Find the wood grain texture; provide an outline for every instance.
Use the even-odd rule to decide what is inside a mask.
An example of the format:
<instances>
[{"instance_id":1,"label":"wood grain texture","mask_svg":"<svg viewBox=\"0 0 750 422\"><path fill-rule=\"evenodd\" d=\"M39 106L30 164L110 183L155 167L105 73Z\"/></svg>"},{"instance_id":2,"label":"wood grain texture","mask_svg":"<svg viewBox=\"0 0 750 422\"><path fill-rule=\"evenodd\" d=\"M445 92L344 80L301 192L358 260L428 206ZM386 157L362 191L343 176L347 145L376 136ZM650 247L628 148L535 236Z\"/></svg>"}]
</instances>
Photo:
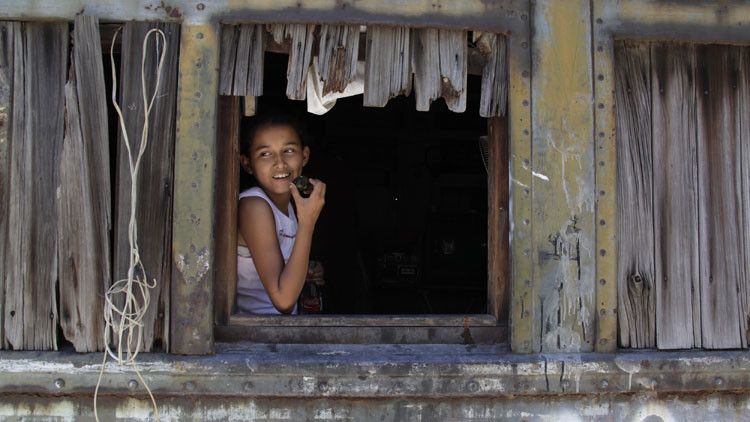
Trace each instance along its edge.
<instances>
[{"instance_id":1,"label":"wood grain texture","mask_svg":"<svg viewBox=\"0 0 750 422\"><path fill-rule=\"evenodd\" d=\"M696 117L695 112L695 51L693 46L664 43L654 43L651 48L652 79L652 118L654 201L654 223L657 348L666 349L700 347L701 319L699 299L699 241L696 229L698 225Z\"/></svg>"},{"instance_id":2,"label":"wood grain texture","mask_svg":"<svg viewBox=\"0 0 750 422\"><path fill-rule=\"evenodd\" d=\"M355 79L356 75L359 52L359 45L360 33L359 26L353 25L322 25L320 31L318 53L318 67L323 88L323 95L333 92L343 92L346 86Z\"/></svg>"},{"instance_id":3,"label":"wood grain texture","mask_svg":"<svg viewBox=\"0 0 750 422\"><path fill-rule=\"evenodd\" d=\"M5 336L12 349L45 350L57 349L57 233L58 211L56 190L59 179L59 161L64 129L64 89L68 52L68 24L23 23L22 35L14 38L14 78L11 164L9 197L8 244L6 259Z\"/></svg>"},{"instance_id":4,"label":"wood grain texture","mask_svg":"<svg viewBox=\"0 0 750 422\"><path fill-rule=\"evenodd\" d=\"M106 96L98 21L96 18L80 16L75 19L71 71L65 89L66 130L61 154L59 195L60 221L58 226L60 305L60 323L64 337L72 343L77 353L104 350L103 296L111 283L110 241L111 213L109 140L107 118Z\"/></svg>"},{"instance_id":5,"label":"wood grain texture","mask_svg":"<svg viewBox=\"0 0 750 422\"><path fill-rule=\"evenodd\" d=\"M306 84L307 76L311 62L313 46L315 37L314 36L315 25L288 24L285 29L286 37L291 38L292 41L287 70L287 85L286 94L289 99L298 100L304 100L306 97Z\"/></svg>"},{"instance_id":6,"label":"wood grain texture","mask_svg":"<svg viewBox=\"0 0 750 422\"><path fill-rule=\"evenodd\" d=\"M617 236L619 240L617 283L619 312L618 316L620 345L624 347L642 348L655 347L656 341L655 305L656 301L654 251L653 165L651 129L651 91L650 84L651 74L650 49L648 43L636 43L618 42L615 46L615 65L616 89L615 93L617 138L617 211L618 217Z\"/></svg>"},{"instance_id":7,"label":"wood grain texture","mask_svg":"<svg viewBox=\"0 0 750 422\"><path fill-rule=\"evenodd\" d=\"M747 347L746 332L747 328L746 313L739 294L746 282L744 243L742 236L743 219L742 210L742 188L739 103L738 79L741 59L739 47L712 45L701 45L697 47L697 115L699 234L700 287L702 332L702 347L710 349Z\"/></svg>"},{"instance_id":8,"label":"wood grain texture","mask_svg":"<svg viewBox=\"0 0 750 422\"><path fill-rule=\"evenodd\" d=\"M465 31L441 30L429 28L411 30L414 35L412 41L412 65L414 72L414 81L416 101L416 107L418 111L429 111L430 105L435 99L443 97L449 109L455 112L464 112L466 105L467 51L467 35Z\"/></svg>"},{"instance_id":9,"label":"wood grain texture","mask_svg":"<svg viewBox=\"0 0 750 422\"><path fill-rule=\"evenodd\" d=\"M750 49L744 47L741 51L740 69L738 81L739 98L738 117L740 124L740 146L741 154L740 158L742 183L742 212L743 222L742 233L743 239L745 284L740 286L739 297L744 314L739 317L747 322L750 318L750 258L750 222ZM745 326L745 336L747 339L750 327Z\"/></svg>"},{"instance_id":10,"label":"wood grain texture","mask_svg":"<svg viewBox=\"0 0 750 422\"><path fill-rule=\"evenodd\" d=\"M411 74L410 29L401 27L392 27L370 26L367 31L365 74L365 84L363 102L363 106L384 107L390 98L400 95L407 95L411 92L412 80Z\"/></svg>"},{"instance_id":11,"label":"wood grain texture","mask_svg":"<svg viewBox=\"0 0 750 422\"><path fill-rule=\"evenodd\" d=\"M3 320L5 316L4 310L5 300L5 276L6 270L5 255L8 245L8 216L9 204L10 148L11 134L9 129L12 115L14 52L14 38L20 35L20 23L6 22L0 22L0 351L6 345Z\"/></svg>"},{"instance_id":12,"label":"wood grain texture","mask_svg":"<svg viewBox=\"0 0 750 422\"><path fill-rule=\"evenodd\" d=\"M219 162L223 164L217 168L217 180L222 181L217 184L216 197L216 264L214 284L214 307L216 324L226 325L234 308L237 277L237 219L239 191L239 152L240 98L223 96L219 98L218 113L219 118L217 154Z\"/></svg>"},{"instance_id":13,"label":"wood grain texture","mask_svg":"<svg viewBox=\"0 0 750 422\"><path fill-rule=\"evenodd\" d=\"M496 317L498 321L507 321L508 317L510 258L509 227L510 229L508 208L510 191L509 186L509 151L507 125L507 119L495 117L488 120L488 150L489 154L488 169L488 312Z\"/></svg>"},{"instance_id":14,"label":"wood grain texture","mask_svg":"<svg viewBox=\"0 0 750 422\"><path fill-rule=\"evenodd\" d=\"M508 67L506 55L507 46L505 36L483 32L482 37L487 42L478 45L487 45L487 51L481 51L487 58L487 59L482 71L481 93L479 111L480 116L485 117L489 117L504 116L507 108L508 72Z\"/></svg>"},{"instance_id":15,"label":"wood grain texture","mask_svg":"<svg viewBox=\"0 0 750 422\"><path fill-rule=\"evenodd\" d=\"M156 349L167 350L169 338L169 294L171 282L171 268L172 206L173 184L177 71L180 34L180 27L176 24L127 22L123 31L121 65L119 85L120 96L119 103L122 108L130 141L135 153L141 139L144 109L141 84L141 60L144 36L150 28L158 27L164 31L168 44L159 91L150 114L148 144L142 160L138 181L138 203L136 213L138 224L138 246L147 277L151 280L156 279L157 287L150 290L151 304L144 319L144 351ZM120 130L118 134L118 147L116 193L117 202L115 220L114 281L126 278L129 265L129 246L127 232L130 216L130 198L131 180L127 152ZM149 97L153 91L156 80L157 52L153 38L148 47L150 52L146 55L145 72Z\"/></svg>"},{"instance_id":16,"label":"wood grain texture","mask_svg":"<svg viewBox=\"0 0 750 422\"><path fill-rule=\"evenodd\" d=\"M234 95L234 80L235 64L237 60L237 48L239 36L239 30L240 26L236 25L223 25L221 33L220 58L220 70L219 91L220 95Z\"/></svg>"}]
</instances>

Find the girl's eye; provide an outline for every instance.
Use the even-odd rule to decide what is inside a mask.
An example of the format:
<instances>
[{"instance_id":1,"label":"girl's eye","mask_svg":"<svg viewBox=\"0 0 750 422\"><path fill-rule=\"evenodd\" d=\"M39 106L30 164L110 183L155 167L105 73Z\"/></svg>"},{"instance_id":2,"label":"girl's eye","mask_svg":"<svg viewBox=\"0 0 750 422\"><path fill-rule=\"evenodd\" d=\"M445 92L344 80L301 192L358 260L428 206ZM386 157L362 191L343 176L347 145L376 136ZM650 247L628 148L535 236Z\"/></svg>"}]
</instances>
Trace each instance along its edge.
<instances>
[{"instance_id":1,"label":"girl's eye","mask_svg":"<svg viewBox=\"0 0 750 422\"><path fill-rule=\"evenodd\" d=\"M260 152L259 155L259 157L265 157L270 156L270 153L268 152Z\"/></svg>"},{"instance_id":2,"label":"girl's eye","mask_svg":"<svg viewBox=\"0 0 750 422\"><path fill-rule=\"evenodd\" d=\"M285 153L290 154L292 154L296 152L295 149L291 148L286 150L285 149Z\"/></svg>"}]
</instances>

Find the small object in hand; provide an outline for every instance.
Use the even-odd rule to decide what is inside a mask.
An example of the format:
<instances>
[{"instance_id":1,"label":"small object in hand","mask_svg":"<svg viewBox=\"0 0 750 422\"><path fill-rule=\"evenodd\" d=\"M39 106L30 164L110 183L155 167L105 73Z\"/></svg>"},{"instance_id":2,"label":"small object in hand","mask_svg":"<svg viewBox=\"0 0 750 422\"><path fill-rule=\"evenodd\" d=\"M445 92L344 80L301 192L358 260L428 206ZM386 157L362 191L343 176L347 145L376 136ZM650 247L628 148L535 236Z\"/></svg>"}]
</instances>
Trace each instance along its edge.
<instances>
[{"instance_id":1,"label":"small object in hand","mask_svg":"<svg viewBox=\"0 0 750 422\"><path fill-rule=\"evenodd\" d=\"M294 185L295 185L303 198L309 197L313 190L313 186L310 182L309 177L302 175L300 175L293 180Z\"/></svg>"}]
</instances>

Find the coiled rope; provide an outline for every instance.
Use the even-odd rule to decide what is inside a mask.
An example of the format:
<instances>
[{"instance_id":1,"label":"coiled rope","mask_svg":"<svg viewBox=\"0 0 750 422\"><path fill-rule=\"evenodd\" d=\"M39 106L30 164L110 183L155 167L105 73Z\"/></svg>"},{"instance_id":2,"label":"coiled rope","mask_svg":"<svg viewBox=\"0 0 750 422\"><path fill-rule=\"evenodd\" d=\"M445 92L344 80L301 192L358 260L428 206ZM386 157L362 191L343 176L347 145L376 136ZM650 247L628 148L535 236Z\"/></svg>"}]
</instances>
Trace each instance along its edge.
<instances>
[{"instance_id":1,"label":"coiled rope","mask_svg":"<svg viewBox=\"0 0 750 422\"><path fill-rule=\"evenodd\" d=\"M119 118L119 122L128 154L128 160L131 179L130 206L130 218L128 227L129 255L129 266L127 278L119 280L110 287L105 295L104 317L105 321L104 336L105 352L94 395L94 413L96 421L99 421L97 410L98 392L109 356L119 365L130 365L149 394L154 410L155 420L159 422L159 413L156 401L149 387L136 366L136 358L143 344L143 321L150 302L149 291L157 285L156 279L149 283L145 270L141 261L137 243L137 230L136 207L138 201L137 194L137 179L141 160L147 145L149 129L149 116L160 85L162 71L167 45L165 34L159 29L150 29L144 37L141 67L141 76L144 113L144 123L137 155L134 159L122 112L116 100L117 82L114 58L114 47L117 36L122 28L118 28L114 35L110 51L113 84L112 89L112 102ZM156 49L162 43L156 74L156 81L153 93L149 101L147 94L145 71L145 63L148 41L152 34L156 34ZM112 335L116 346L116 351L111 349ZM125 299L120 308L115 302L120 299Z\"/></svg>"}]
</instances>

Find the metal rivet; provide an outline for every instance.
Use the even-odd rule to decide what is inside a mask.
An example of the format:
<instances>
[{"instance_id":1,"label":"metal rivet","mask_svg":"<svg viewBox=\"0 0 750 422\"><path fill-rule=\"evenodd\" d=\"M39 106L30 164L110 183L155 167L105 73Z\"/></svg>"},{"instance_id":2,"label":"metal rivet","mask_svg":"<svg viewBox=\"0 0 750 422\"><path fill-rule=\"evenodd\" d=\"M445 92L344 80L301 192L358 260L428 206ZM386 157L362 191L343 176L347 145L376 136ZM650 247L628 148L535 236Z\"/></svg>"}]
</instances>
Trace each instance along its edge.
<instances>
[{"instance_id":1,"label":"metal rivet","mask_svg":"<svg viewBox=\"0 0 750 422\"><path fill-rule=\"evenodd\" d=\"M603 190L602 190L599 192L601 197L602 196L603 196L607 193Z\"/></svg>"},{"instance_id":2,"label":"metal rivet","mask_svg":"<svg viewBox=\"0 0 750 422\"><path fill-rule=\"evenodd\" d=\"M523 312L523 316L525 317L529 317L530 315L530 311L526 310Z\"/></svg>"},{"instance_id":3,"label":"metal rivet","mask_svg":"<svg viewBox=\"0 0 750 422\"><path fill-rule=\"evenodd\" d=\"M189 381L184 384L184 388L188 391L194 391L196 388L195 382Z\"/></svg>"},{"instance_id":4,"label":"metal rivet","mask_svg":"<svg viewBox=\"0 0 750 422\"><path fill-rule=\"evenodd\" d=\"M603 338L599 340L599 344L602 345L606 345L608 343L608 339L604 338Z\"/></svg>"},{"instance_id":5,"label":"metal rivet","mask_svg":"<svg viewBox=\"0 0 750 422\"><path fill-rule=\"evenodd\" d=\"M202 39L204 38L204 34L202 32L198 32L196 35L197 40L198 39Z\"/></svg>"},{"instance_id":6,"label":"metal rivet","mask_svg":"<svg viewBox=\"0 0 750 422\"><path fill-rule=\"evenodd\" d=\"M135 390L137 387L138 389L138 383L136 380L132 379L128 381L128 388L132 390Z\"/></svg>"},{"instance_id":7,"label":"metal rivet","mask_svg":"<svg viewBox=\"0 0 750 422\"><path fill-rule=\"evenodd\" d=\"M527 225L531 222L527 219L526 219L523 221L524 225Z\"/></svg>"},{"instance_id":8,"label":"metal rivet","mask_svg":"<svg viewBox=\"0 0 750 422\"><path fill-rule=\"evenodd\" d=\"M522 42L521 45L522 48L525 49L528 47L528 43L526 42Z\"/></svg>"},{"instance_id":9,"label":"metal rivet","mask_svg":"<svg viewBox=\"0 0 750 422\"><path fill-rule=\"evenodd\" d=\"M606 284L606 280L604 279L600 279L599 281L600 285L604 285Z\"/></svg>"},{"instance_id":10,"label":"metal rivet","mask_svg":"<svg viewBox=\"0 0 750 422\"><path fill-rule=\"evenodd\" d=\"M564 389L566 389L570 387L570 381L566 379L561 381L561 387Z\"/></svg>"},{"instance_id":11,"label":"metal rivet","mask_svg":"<svg viewBox=\"0 0 750 422\"><path fill-rule=\"evenodd\" d=\"M603 167L605 164L605 162L604 161L601 161L600 160L599 165Z\"/></svg>"},{"instance_id":12,"label":"metal rivet","mask_svg":"<svg viewBox=\"0 0 750 422\"><path fill-rule=\"evenodd\" d=\"M65 387L65 381L61 378L55 379L54 384L54 385L57 389L61 389Z\"/></svg>"},{"instance_id":13,"label":"metal rivet","mask_svg":"<svg viewBox=\"0 0 750 422\"><path fill-rule=\"evenodd\" d=\"M602 249L599 251L600 255L601 256L605 256L606 254L606 250Z\"/></svg>"},{"instance_id":14,"label":"metal rivet","mask_svg":"<svg viewBox=\"0 0 750 422\"><path fill-rule=\"evenodd\" d=\"M608 381L605 379L606 380L601 380L599 384L599 388L602 389L606 389L609 385Z\"/></svg>"},{"instance_id":15,"label":"metal rivet","mask_svg":"<svg viewBox=\"0 0 750 422\"><path fill-rule=\"evenodd\" d=\"M601 309L600 311L600 315L602 315L602 316L606 315L606 311L605 309Z\"/></svg>"},{"instance_id":16,"label":"metal rivet","mask_svg":"<svg viewBox=\"0 0 750 422\"><path fill-rule=\"evenodd\" d=\"M522 77L527 78L529 76L529 72L525 70L522 73Z\"/></svg>"},{"instance_id":17,"label":"metal rivet","mask_svg":"<svg viewBox=\"0 0 750 422\"><path fill-rule=\"evenodd\" d=\"M597 49L598 52L603 52L603 48L602 46L598 46Z\"/></svg>"},{"instance_id":18,"label":"metal rivet","mask_svg":"<svg viewBox=\"0 0 750 422\"><path fill-rule=\"evenodd\" d=\"M202 3L198 3L196 6L197 10L201 11L205 9L205 5Z\"/></svg>"},{"instance_id":19,"label":"metal rivet","mask_svg":"<svg viewBox=\"0 0 750 422\"><path fill-rule=\"evenodd\" d=\"M202 95L201 92L197 91L199 92L195 92L195 94L194 94L196 98L201 98Z\"/></svg>"},{"instance_id":20,"label":"metal rivet","mask_svg":"<svg viewBox=\"0 0 750 422\"><path fill-rule=\"evenodd\" d=\"M530 189L528 188L524 188L524 192L525 194L529 194L530 193Z\"/></svg>"},{"instance_id":21,"label":"metal rivet","mask_svg":"<svg viewBox=\"0 0 750 422\"><path fill-rule=\"evenodd\" d=\"M714 380L714 384L717 386L721 386L725 383L724 382L723 378L719 377L716 377Z\"/></svg>"},{"instance_id":22,"label":"metal rivet","mask_svg":"<svg viewBox=\"0 0 750 422\"><path fill-rule=\"evenodd\" d=\"M603 22L604 21L600 18L597 18L596 21L597 24L602 24Z\"/></svg>"},{"instance_id":23,"label":"metal rivet","mask_svg":"<svg viewBox=\"0 0 750 422\"><path fill-rule=\"evenodd\" d=\"M246 391L250 391L254 388L254 384L251 382L247 382L243 384L243 389Z\"/></svg>"},{"instance_id":24,"label":"metal rivet","mask_svg":"<svg viewBox=\"0 0 750 422\"><path fill-rule=\"evenodd\" d=\"M522 14L521 16L521 20L526 21L528 18L527 14Z\"/></svg>"},{"instance_id":25,"label":"metal rivet","mask_svg":"<svg viewBox=\"0 0 750 422\"><path fill-rule=\"evenodd\" d=\"M467 390L472 393L478 391L479 387L479 384L475 381L469 381L466 386Z\"/></svg>"},{"instance_id":26,"label":"metal rivet","mask_svg":"<svg viewBox=\"0 0 750 422\"><path fill-rule=\"evenodd\" d=\"M528 159L524 159L523 162L524 166L528 166L530 163Z\"/></svg>"},{"instance_id":27,"label":"metal rivet","mask_svg":"<svg viewBox=\"0 0 750 422\"><path fill-rule=\"evenodd\" d=\"M530 133L528 129L524 129L523 133L528 136Z\"/></svg>"},{"instance_id":28,"label":"metal rivet","mask_svg":"<svg viewBox=\"0 0 750 422\"><path fill-rule=\"evenodd\" d=\"M601 74L600 73L597 77L597 78L599 81L603 81L604 80L604 76Z\"/></svg>"},{"instance_id":29,"label":"metal rivet","mask_svg":"<svg viewBox=\"0 0 750 422\"><path fill-rule=\"evenodd\" d=\"M322 381L317 384L317 389L322 392L327 392L329 389L328 383L326 381ZM400 386L396 385L397 388Z\"/></svg>"},{"instance_id":30,"label":"metal rivet","mask_svg":"<svg viewBox=\"0 0 750 422\"><path fill-rule=\"evenodd\" d=\"M604 219L601 219L600 221L600 225L602 226L606 225L606 223Z\"/></svg>"},{"instance_id":31,"label":"metal rivet","mask_svg":"<svg viewBox=\"0 0 750 422\"><path fill-rule=\"evenodd\" d=\"M528 100L523 100L522 105L526 107L530 104L529 103Z\"/></svg>"},{"instance_id":32,"label":"metal rivet","mask_svg":"<svg viewBox=\"0 0 750 422\"><path fill-rule=\"evenodd\" d=\"M531 281L529 279L525 279L527 280L524 280L524 284L527 286L531 286Z\"/></svg>"},{"instance_id":33,"label":"metal rivet","mask_svg":"<svg viewBox=\"0 0 750 422\"><path fill-rule=\"evenodd\" d=\"M526 256L529 256L530 252L530 250L528 249L524 249L523 253L525 257Z\"/></svg>"},{"instance_id":34,"label":"metal rivet","mask_svg":"<svg viewBox=\"0 0 750 422\"><path fill-rule=\"evenodd\" d=\"M603 132L599 132L598 135L600 137L604 137L605 135L605 133Z\"/></svg>"},{"instance_id":35,"label":"metal rivet","mask_svg":"<svg viewBox=\"0 0 750 422\"><path fill-rule=\"evenodd\" d=\"M603 103L599 103L598 106L599 109L604 109L604 105Z\"/></svg>"}]
</instances>

